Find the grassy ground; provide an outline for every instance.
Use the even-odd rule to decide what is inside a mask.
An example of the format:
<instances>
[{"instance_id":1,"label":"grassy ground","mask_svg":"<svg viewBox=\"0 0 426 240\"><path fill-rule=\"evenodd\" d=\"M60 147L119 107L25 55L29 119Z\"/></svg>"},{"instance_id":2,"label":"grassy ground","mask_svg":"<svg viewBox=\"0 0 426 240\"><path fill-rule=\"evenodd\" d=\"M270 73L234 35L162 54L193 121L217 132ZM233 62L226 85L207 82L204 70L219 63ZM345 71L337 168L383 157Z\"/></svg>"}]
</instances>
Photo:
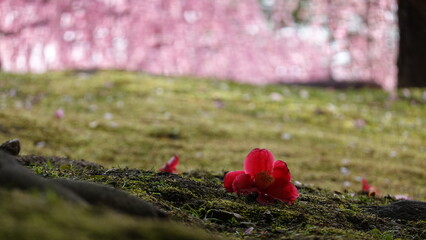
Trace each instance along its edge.
<instances>
[{"instance_id":1,"label":"grassy ground","mask_svg":"<svg viewBox=\"0 0 426 240\"><path fill-rule=\"evenodd\" d=\"M69 72L29 75L0 74L0 142L19 137L23 147L22 154L56 155L100 163L108 168L120 168L116 175L82 174L71 169L53 168L49 165L33 166L34 172L50 177L62 176L113 184L160 206L171 214L174 219L191 226L195 225L227 237L277 237L292 238L329 237L377 239L407 238L412 235L421 238L424 221L397 231L404 224L379 220L375 217L358 211L364 205L390 203L392 198L375 199L349 194L361 190L360 178L365 178L380 189L383 195L407 194L417 200L426 200L426 105L422 97L424 89L409 89L400 91L398 100L390 102L388 94L380 90L336 90L276 85L259 87L215 80L163 77L132 73L108 71L93 74ZM55 239L55 235L44 236L46 228L54 223L56 227L68 221L80 239L106 238L96 226L115 226L108 236L127 236L121 239L148 236L144 230L163 225L134 219L114 213L102 212L104 221L99 222L99 214L83 208L73 215L61 214L65 202L48 199L37 203L39 197L17 192L0 192L0 214L18 219L25 215L25 225L7 221L0 224L7 227L0 231L5 237L14 235L23 225L29 234L20 236L21 239L31 239L36 233L46 239ZM302 197L292 206L260 206L252 199L240 198L224 192L220 179L226 171L242 169L245 156L255 147L266 148L272 151L277 158L287 162L295 180L305 184L300 190ZM120 173L126 167L155 171L174 154L180 155L181 162L177 169L184 175L173 177L147 172L136 176ZM242 214L242 219L227 219L216 222L208 213L223 211ZM158 231L183 233L182 238L191 239L183 225L165 222L164 229ZM61 119L53 117L58 108L64 109L65 117ZM180 184L197 188L183 190ZM62 232L53 231L59 238L64 239ZM317 187L339 191L343 193L316 189ZM138 231L140 225L148 227Z\"/></svg>"},{"instance_id":2,"label":"grassy ground","mask_svg":"<svg viewBox=\"0 0 426 240\"><path fill-rule=\"evenodd\" d=\"M380 90L334 90L284 86L278 85L258 87L227 82L200 79L159 77L132 73L108 71L94 74L68 72L37 75L13 75L1 73L0 78L0 139L19 138L23 144L23 153L64 156L96 162L109 167L126 167L156 170L175 153L181 156L181 163L178 168L182 172L198 169L218 172L242 169L245 156L255 147L266 148L272 151L276 157L288 163L296 181L335 190L355 191L360 189L359 177L365 178L380 189L383 194L406 194L418 200L426 200L426 103L421 99L422 89L405 90L397 101L389 101L388 94ZM65 111L64 119L56 119L53 112L60 108Z\"/></svg>"}]
</instances>

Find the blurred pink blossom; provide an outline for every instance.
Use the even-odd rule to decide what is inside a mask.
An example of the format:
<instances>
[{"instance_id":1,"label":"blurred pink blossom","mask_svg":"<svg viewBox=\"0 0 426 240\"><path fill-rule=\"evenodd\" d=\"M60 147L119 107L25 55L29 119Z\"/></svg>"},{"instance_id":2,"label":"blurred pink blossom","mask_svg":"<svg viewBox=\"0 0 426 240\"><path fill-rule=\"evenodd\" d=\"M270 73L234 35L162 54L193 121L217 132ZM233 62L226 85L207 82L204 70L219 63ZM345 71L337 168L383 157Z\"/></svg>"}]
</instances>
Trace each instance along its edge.
<instances>
[{"instance_id":1,"label":"blurred pink blossom","mask_svg":"<svg viewBox=\"0 0 426 240\"><path fill-rule=\"evenodd\" d=\"M233 0L212 1L208 0L102 0L96 1L74 0L48 1L4 0L0 2L0 69L9 72L30 72L39 73L51 70L78 69L120 69L166 75L195 75L229 79L253 84L280 83L307 83L332 80L337 82L358 81L378 84L388 90L395 88L397 70L395 64L397 48L396 0L361 1L357 0L337 1L310 1L310 6L300 9L297 18L310 19L306 26L298 24L293 14L300 4L299 0L270 1L270 17L268 23L258 1L254 0L237 1Z\"/></svg>"}]
</instances>

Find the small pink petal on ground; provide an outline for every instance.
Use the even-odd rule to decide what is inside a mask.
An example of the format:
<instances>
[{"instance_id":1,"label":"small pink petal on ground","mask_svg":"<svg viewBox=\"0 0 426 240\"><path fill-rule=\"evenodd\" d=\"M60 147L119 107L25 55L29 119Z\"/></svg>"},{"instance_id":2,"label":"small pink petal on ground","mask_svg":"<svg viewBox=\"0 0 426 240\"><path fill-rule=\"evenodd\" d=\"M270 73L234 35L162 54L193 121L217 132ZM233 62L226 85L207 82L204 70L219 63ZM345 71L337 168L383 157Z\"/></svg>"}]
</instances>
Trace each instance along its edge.
<instances>
[{"instance_id":1,"label":"small pink petal on ground","mask_svg":"<svg viewBox=\"0 0 426 240\"><path fill-rule=\"evenodd\" d=\"M60 108L56 110L54 114L55 118L60 119L64 118L65 116L64 110L61 108Z\"/></svg>"},{"instance_id":2,"label":"small pink petal on ground","mask_svg":"<svg viewBox=\"0 0 426 240\"><path fill-rule=\"evenodd\" d=\"M401 195L396 195L394 196L396 200L412 200L414 199L405 194L399 194Z\"/></svg>"},{"instance_id":3,"label":"small pink petal on ground","mask_svg":"<svg viewBox=\"0 0 426 240\"><path fill-rule=\"evenodd\" d=\"M341 167L340 169L340 173L343 175L349 175L350 174L350 170L346 167Z\"/></svg>"},{"instance_id":4,"label":"small pink petal on ground","mask_svg":"<svg viewBox=\"0 0 426 240\"><path fill-rule=\"evenodd\" d=\"M225 176L224 181L224 187L229 192L235 192L242 195L247 195L251 193L257 194L257 202L263 205L270 204L277 200L278 200L286 204L291 204L298 198L299 194L297 188L290 182L291 178L291 175L286 163L279 160L275 161L273 154L269 150L256 148L251 151L247 156L244 162L244 170L228 172Z\"/></svg>"},{"instance_id":5,"label":"small pink petal on ground","mask_svg":"<svg viewBox=\"0 0 426 240\"><path fill-rule=\"evenodd\" d=\"M355 129L356 128L363 128L366 124L365 120L363 119L356 119L354 122Z\"/></svg>"}]
</instances>

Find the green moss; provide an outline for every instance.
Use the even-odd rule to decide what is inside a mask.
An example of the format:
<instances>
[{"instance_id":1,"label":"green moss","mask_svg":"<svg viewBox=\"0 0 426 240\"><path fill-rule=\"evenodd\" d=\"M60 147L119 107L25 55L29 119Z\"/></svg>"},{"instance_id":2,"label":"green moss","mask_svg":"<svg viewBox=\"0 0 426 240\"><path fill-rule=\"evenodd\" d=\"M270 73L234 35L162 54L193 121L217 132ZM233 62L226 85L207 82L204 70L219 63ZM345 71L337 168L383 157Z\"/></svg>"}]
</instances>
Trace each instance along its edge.
<instances>
[{"instance_id":1,"label":"green moss","mask_svg":"<svg viewBox=\"0 0 426 240\"><path fill-rule=\"evenodd\" d=\"M76 162L73 168L67 166L67 162L62 160L60 167L57 159L47 159L44 163L40 161L35 165L28 166L34 171L43 175L48 177L71 176L75 179L92 181L109 184L115 187L123 189L156 205L166 211L174 221L182 222L194 228L202 228L216 235L228 238L267 238L274 239L278 238L291 239L295 238L310 239L372 239L403 238L422 239L425 235L424 228L425 222L399 221L383 219L371 214L363 209L368 206L389 204L395 200L389 197L381 198L370 197L360 194L336 193L323 189L304 186L299 187L300 197L293 205L287 205L277 202L271 205L264 206L257 204L255 195L241 196L225 192L220 179L224 173L214 173L202 171L195 171L181 175L162 173L132 169L111 169L82 167Z\"/></svg>"},{"instance_id":2,"label":"green moss","mask_svg":"<svg viewBox=\"0 0 426 240\"><path fill-rule=\"evenodd\" d=\"M44 239L48 240L53 239L104 239L178 239L215 239L214 237L200 230L194 229L189 229L180 224L169 222L165 222L143 219L133 218L100 208L90 208L78 206L65 202L57 198L48 197L35 193L31 194L18 191L0 191L0 226L0 239Z\"/></svg>"}]
</instances>

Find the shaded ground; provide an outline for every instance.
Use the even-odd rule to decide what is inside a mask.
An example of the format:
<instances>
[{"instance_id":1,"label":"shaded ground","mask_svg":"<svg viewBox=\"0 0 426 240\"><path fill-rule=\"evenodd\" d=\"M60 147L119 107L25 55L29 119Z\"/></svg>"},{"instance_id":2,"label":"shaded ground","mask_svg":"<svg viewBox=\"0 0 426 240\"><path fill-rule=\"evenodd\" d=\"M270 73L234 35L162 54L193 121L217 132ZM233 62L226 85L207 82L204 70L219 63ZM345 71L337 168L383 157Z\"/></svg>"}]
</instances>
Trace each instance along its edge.
<instances>
[{"instance_id":1,"label":"shaded ground","mask_svg":"<svg viewBox=\"0 0 426 240\"><path fill-rule=\"evenodd\" d=\"M298 186L301 196L292 206L277 203L267 206L261 206L255 200L255 196L241 197L226 192L222 186L222 173L214 174L202 171L195 171L178 175L133 169L111 169L81 161L74 161L56 157L24 156L18 159L35 172L49 178L63 177L108 184L127 191L158 206L170 215L171 221L154 221L132 218L101 209L95 210L74 206L56 198L44 200L36 195L28 196L18 192L1 192L0 201L12 200L14 204L2 205L1 210L17 221L22 216L35 218L34 226L48 224L61 220L53 212L57 207L65 208L63 214L73 219L70 224L74 224L78 234L92 240L94 236L110 239L114 236L124 239L144 238L153 234L161 234L153 238L166 239L172 235L178 238L181 234L183 239L196 239L206 234L199 230L188 233L183 225L175 223L179 222L192 228L201 228L208 232L211 238L215 235L222 238L315 239L391 239L395 238L412 239L426 239L426 222L381 218L366 211L367 206L390 204L396 200L390 197L374 198L359 194L355 195L303 186ZM31 228L24 224L27 235L40 234L46 239L52 239L56 231L63 236L70 230L60 224L45 228L44 231ZM28 212L19 211L19 205L24 209L29 205L21 199L27 198L35 202L37 211L27 209ZM0 230L0 234L17 237L5 229ZM103 228L111 228L107 233L98 232ZM104 218L97 227L93 226L94 222L98 222L100 218ZM71 208L75 208L76 212L69 212ZM126 221L130 224L124 228ZM18 226L11 226L12 230Z\"/></svg>"}]
</instances>

